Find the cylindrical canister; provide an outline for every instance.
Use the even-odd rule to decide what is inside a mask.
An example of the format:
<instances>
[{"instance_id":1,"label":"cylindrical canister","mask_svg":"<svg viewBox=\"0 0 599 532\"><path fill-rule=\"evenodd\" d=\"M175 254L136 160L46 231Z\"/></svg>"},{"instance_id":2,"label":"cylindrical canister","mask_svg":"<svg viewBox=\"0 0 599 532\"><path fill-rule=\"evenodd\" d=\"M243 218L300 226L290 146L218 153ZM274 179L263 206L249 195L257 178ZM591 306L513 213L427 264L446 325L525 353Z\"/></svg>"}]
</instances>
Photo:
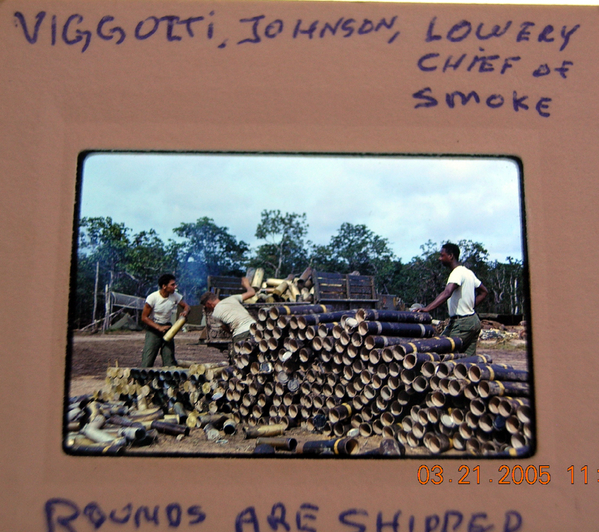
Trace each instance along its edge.
<instances>
[{"instance_id":1,"label":"cylindrical canister","mask_svg":"<svg viewBox=\"0 0 599 532\"><path fill-rule=\"evenodd\" d=\"M166 341L171 341L183 326L186 322L186 317L181 316L175 323L164 335L163 338Z\"/></svg>"}]
</instances>

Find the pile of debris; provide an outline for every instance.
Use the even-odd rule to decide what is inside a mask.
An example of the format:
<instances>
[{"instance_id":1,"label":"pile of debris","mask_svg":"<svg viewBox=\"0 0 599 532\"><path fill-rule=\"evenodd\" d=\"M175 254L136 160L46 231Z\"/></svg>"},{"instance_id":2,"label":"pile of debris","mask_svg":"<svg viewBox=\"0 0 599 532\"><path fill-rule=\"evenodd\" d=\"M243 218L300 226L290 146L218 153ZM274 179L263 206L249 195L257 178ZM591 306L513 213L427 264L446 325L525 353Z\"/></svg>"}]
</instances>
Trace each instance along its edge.
<instances>
[{"instance_id":1,"label":"pile of debris","mask_svg":"<svg viewBox=\"0 0 599 532\"><path fill-rule=\"evenodd\" d=\"M254 270L250 270L247 275L252 287L256 289L257 294L246 302L250 304L259 302L266 303L282 302L286 301L295 302L312 302L314 299L314 284L312 278L312 268L307 268L298 278L293 274L289 275L286 279L268 278L264 278L264 268L257 268Z\"/></svg>"},{"instance_id":2,"label":"pile of debris","mask_svg":"<svg viewBox=\"0 0 599 532\"><path fill-rule=\"evenodd\" d=\"M496 321L488 319L481 319L482 330L479 339L482 340L494 340L498 342L508 342L514 340L525 340L527 336L526 332L527 328L525 321L521 321L518 325L505 325Z\"/></svg>"},{"instance_id":3,"label":"pile of debris","mask_svg":"<svg viewBox=\"0 0 599 532\"><path fill-rule=\"evenodd\" d=\"M436 337L430 314L385 310L349 310L333 312L331 307L318 304L263 307L252 329L252 339L236 344L234 364L193 365L187 369L110 368L101 400L107 402L93 411L77 402L69 414L72 432L67 439L67 447L74 451L94 452L94 445L109 452L124 445L148 443L160 429L183 437L191 429L202 428L209 440L217 440L239 431L256 440L255 452L360 454L362 442L375 435L383 438L378 453L388 455L449 452L481 455L528 454L533 443L528 372L493 364L488 356L464 357L460 338ZM303 441L283 436L290 431L315 434ZM102 430L114 439L94 444ZM124 430L127 426L139 429L138 433ZM117 409L130 407L127 415Z\"/></svg>"}]
</instances>

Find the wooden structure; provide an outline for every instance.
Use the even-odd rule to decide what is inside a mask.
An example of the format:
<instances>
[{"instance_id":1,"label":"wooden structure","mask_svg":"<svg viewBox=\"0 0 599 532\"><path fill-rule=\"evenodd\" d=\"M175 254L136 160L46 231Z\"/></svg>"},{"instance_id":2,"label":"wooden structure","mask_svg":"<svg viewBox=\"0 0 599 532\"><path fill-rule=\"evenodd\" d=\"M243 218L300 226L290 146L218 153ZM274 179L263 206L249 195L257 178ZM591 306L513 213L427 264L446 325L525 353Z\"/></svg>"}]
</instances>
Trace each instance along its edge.
<instances>
[{"instance_id":1,"label":"wooden structure","mask_svg":"<svg viewBox=\"0 0 599 532\"><path fill-rule=\"evenodd\" d=\"M374 284L374 276L369 276L320 272L314 271L312 274L312 279L314 283L314 303L333 305L335 310L340 310L358 308L375 308L379 300L376 291Z\"/></svg>"},{"instance_id":2,"label":"wooden structure","mask_svg":"<svg viewBox=\"0 0 599 532\"><path fill-rule=\"evenodd\" d=\"M220 300L230 296L243 293L246 290L241 286L239 277L223 276L208 276L207 281L207 290L215 293Z\"/></svg>"}]
</instances>

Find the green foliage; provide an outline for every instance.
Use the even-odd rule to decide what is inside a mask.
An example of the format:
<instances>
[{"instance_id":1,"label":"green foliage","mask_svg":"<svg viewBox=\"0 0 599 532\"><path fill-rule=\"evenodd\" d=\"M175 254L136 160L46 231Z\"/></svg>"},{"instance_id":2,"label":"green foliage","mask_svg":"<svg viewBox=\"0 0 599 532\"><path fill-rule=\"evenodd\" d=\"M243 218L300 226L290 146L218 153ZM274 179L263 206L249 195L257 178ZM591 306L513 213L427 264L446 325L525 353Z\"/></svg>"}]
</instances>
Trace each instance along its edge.
<instances>
[{"instance_id":1,"label":"green foliage","mask_svg":"<svg viewBox=\"0 0 599 532\"><path fill-rule=\"evenodd\" d=\"M523 266L521 261L516 260L511 257L507 257L506 263L499 263L497 260L489 264L488 281L488 287L490 292L489 297L492 301L493 312L498 313L502 313L519 314L523 312L524 295L523 276Z\"/></svg>"},{"instance_id":2,"label":"green foliage","mask_svg":"<svg viewBox=\"0 0 599 532\"><path fill-rule=\"evenodd\" d=\"M127 255L127 265L126 272L131 278L136 280L137 285L135 295L140 294L145 295L157 288L157 279L165 272L176 274L179 266L179 252L181 245L171 240L164 244L153 228L148 231L143 231L133 236L131 240L131 245Z\"/></svg>"},{"instance_id":3,"label":"green foliage","mask_svg":"<svg viewBox=\"0 0 599 532\"><path fill-rule=\"evenodd\" d=\"M395 268L400 270L395 276L395 283L392 288L393 292L398 295L409 305L416 302L424 304L433 300L439 292L443 290L448 274L441 264L438 259L439 253L439 248L437 244L429 240L419 248L423 251L420 256L415 257L407 264L400 267L396 264Z\"/></svg>"},{"instance_id":4,"label":"green foliage","mask_svg":"<svg viewBox=\"0 0 599 532\"><path fill-rule=\"evenodd\" d=\"M79 253L77 263L77 269L75 293L74 304L70 311L70 326L75 329L80 328L91 322L93 313L93 295L95 280L96 263L89 257ZM104 315L100 311L99 316Z\"/></svg>"},{"instance_id":5,"label":"green foliage","mask_svg":"<svg viewBox=\"0 0 599 532\"><path fill-rule=\"evenodd\" d=\"M277 278L283 274L296 273L308 266L308 249L312 243L304 241L308 231L307 214L289 213L282 214L280 210L262 210L260 221L256 229L255 237L267 241L258 247L250 265L264 267L266 275Z\"/></svg>"},{"instance_id":6,"label":"green foliage","mask_svg":"<svg viewBox=\"0 0 599 532\"><path fill-rule=\"evenodd\" d=\"M332 237L328 245L314 247L312 258L314 267L318 270L346 273L357 271L362 275L373 275L380 291L388 293L388 286L393 273L393 262L395 258L387 239L376 234L364 224L343 223L338 230L337 234Z\"/></svg>"},{"instance_id":7,"label":"green foliage","mask_svg":"<svg viewBox=\"0 0 599 532\"><path fill-rule=\"evenodd\" d=\"M143 297L157 287L157 279L164 272L176 272L178 261L178 245L171 241L165 245L154 230L144 231L134 235L123 223L116 223L109 217L84 218L79 221L79 245L77 259L77 284L76 305L72 315L73 327L79 327L90 322L93 314L93 296L97 265L99 276L98 280L99 302L98 315L102 315L105 287L108 286L108 290Z\"/></svg>"},{"instance_id":8,"label":"green foliage","mask_svg":"<svg viewBox=\"0 0 599 532\"><path fill-rule=\"evenodd\" d=\"M376 234L364 224L343 223L327 245L314 246L307 240L308 226L306 214L282 213L278 210L263 210L255 236L265 242L256 248L251 259L249 246L229 233L228 228L217 226L211 218L203 217L192 223L181 223L173 232L182 240L163 242L153 229L135 234L123 224L115 222L109 217L82 218L80 222L75 301L71 316L72 327L81 327L91 321L96 267L99 267L99 300L98 317L103 315L103 296L105 284L111 290L144 297L157 288L156 282L161 273L171 272L177 276L179 289L187 302L194 303L206 288L208 275L224 275L241 276L249 265L265 268L267 277L279 277L301 272L310 264L317 270L342 273L359 271L361 275L374 275L377 292L398 295L406 304L431 302L444 288L449 272L439 261L440 245L429 240L421 246L421 254L404 264L394 254L387 239ZM461 250L460 262L473 271L489 290L489 295L479 310L483 312L522 314L524 306L523 263L508 256L505 262L489 261L489 254L482 243L462 239L457 244ZM444 318L447 312L445 304L434 312L437 317Z\"/></svg>"},{"instance_id":9,"label":"green foliage","mask_svg":"<svg viewBox=\"0 0 599 532\"><path fill-rule=\"evenodd\" d=\"M97 217L93 218L82 218L80 222L79 254L88 259L79 261L82 267L99 261L101 286L108 283L111 290L138 296L144 296L156 286L157 277L166 272L175 272L178 260L177 244L171 241L166 246L153 229L132 235L131 230L121 223L116 223L109 217Z\"/></svg>"},{"instance_id":10,"label":"green foliage","mask_svg":"<svg viewBox=\"0 0 599 532\"><path fill-rule=\"evenodd\" d=\"M203 217L192 223L183 223L173 230L175 234L185 240L178 247L180 268L178 276L178 281L180 288L189 303L196 301L201 293L207 289L207 276L229 275L240 276L247 260L249 248L245 242L239 241L229 233L228 228L216 225L212 218Z\"/></svg>"},{"instance_id":11,"label":"green foliage","mask_svg":"<svg viewBox=\"0 0 599 532\"><path fill-rule=\"evenodd\" d=\"M123 269L126 259L127 252L130 247L130 234L131 230L122 223L117 223L113 222L111 217L85 217L80 220L79 229L79 252L100 262L102 267L110 271L117 271Z\"/></svg>"}]
</instances>

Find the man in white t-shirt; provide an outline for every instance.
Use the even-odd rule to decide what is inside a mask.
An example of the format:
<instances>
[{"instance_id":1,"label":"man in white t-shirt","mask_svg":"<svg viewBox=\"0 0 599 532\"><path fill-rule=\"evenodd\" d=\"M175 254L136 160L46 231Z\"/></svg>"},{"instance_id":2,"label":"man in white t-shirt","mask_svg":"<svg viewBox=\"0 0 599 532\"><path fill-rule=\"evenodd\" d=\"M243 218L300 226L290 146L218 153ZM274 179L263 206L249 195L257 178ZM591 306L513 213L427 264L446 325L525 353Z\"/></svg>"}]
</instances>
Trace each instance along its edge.
<instances>
[{"instance_id":1,"label":"man in white t-shirt","mask_svg":"<svg viewBox=\"0 0 599 532\"><path fill-rule=\"evenodd\" d=\"M185 317L191 309L183 300L181 294L176 292L177 285L175 278L172 274L164 274L158 279L159 290L150 294L146 299L141 318L142 322L147 326L141 367L152 367L159 352L162 358L163 366L176 366L174 339L166 341L162 338L172 325L171 320L172 313L178 306L183 309L180 316Z\"/></svg>"},{"instance_id":2,"label":"man in white t-shirt","mask_svg":"<svg viewBox=\"0 0 599 532\"><path fill-rule=\"evenodd\" d=\"M438 295L433 302L422 308L415 310L417 312L430 312L448 300L450 322L441 335L459 337L463 340L463 350L469 357L476 354L477 341L481 328L481 323L474 309L486 298L488 291L482 283L473 272L459 263L460 250L456 244L447 243L441 247L439 259L443 265L451 270L446 286L443 292Z\"/></svg>"},{"instance_id":3,"label":"man in white t-shirt","mask_svg":"<svg viewBox=\"0 0 599 532\"><path fill-rule=\"evenodd\" d=\"M250 284L248 278L244 277L241 280L241 284L245 291L244 293L231 296L221 300L212 292L206 292L201 296L200 301L204 308L208 312L212 312L212 317L218 320L229 328L232 334L232 345L251 336L250 329L251 324L255 322L254 318L252 317L242 303L255 295L255 290ZM232 355L232 349L229 354Z\"/></svg>"}]
</instances>

